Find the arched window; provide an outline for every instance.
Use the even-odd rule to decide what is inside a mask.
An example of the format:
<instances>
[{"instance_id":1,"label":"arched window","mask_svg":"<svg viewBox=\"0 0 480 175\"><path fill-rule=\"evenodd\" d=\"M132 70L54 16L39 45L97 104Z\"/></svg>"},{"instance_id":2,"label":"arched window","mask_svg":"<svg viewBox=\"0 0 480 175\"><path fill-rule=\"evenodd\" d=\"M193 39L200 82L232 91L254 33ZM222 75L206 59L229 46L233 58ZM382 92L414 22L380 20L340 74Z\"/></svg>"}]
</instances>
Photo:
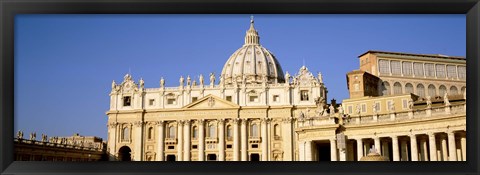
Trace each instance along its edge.
<instances>
[{"instance_id":1,"label":"arched window","mask_svg":"<svg viewBox=\"0 0 480 175\"><path fill-rule=\"evenodd\" d=\"M207 133L209 133L208 137L214 138L215 136L215 127L212 123L210 126L209 124L209 132Z\"/></svg>"},{"instance_id":2,"label":"arched window","mask_svg":"<svg viewBox=\"0 0 480 175\"><path fill-rule=\"evenodd\" d=\"M193 139L198 139L198 130L197 126L194 126L193 129L192 135Z\"/></svg>"},{"instance_id":3,"label":"arched window","mask_svg":"<svg viewBox=\"0 0 480 175\"><path fill-rule=\"evenodd\" d=\"M445 86L443 85L442 84L439 88L439 95L442 96L447 92L447 90Z\"/></svg>"},{"instance_id":4,"label":"arched window","mask_svg":"<svg viewBox=\"0 0 480 175\"><path fill-rule=\"evenodd\" d=\"M274 127L274 136L280 136L281 135L280 132L280 126L277 124L275 124Z\"/></svg>"},{"instance_id":5,"label":"arched window","mask_svg":"<svg viewBox=\"0 0 480 175\"><path fill-rule=\"evenodd\" d=\"M409 83L408 82L405 86L405 92L411 94L409 93L414 93L413 85Z\"/></svg>"},{"instance_id":6,"label":"arched window","mask_svg":"<svg viewBox=\"0 0 480 175\"><path fill-rule=\"evenodd\" d=\"M232 138L233 136L232 130L232 126L230 125L227 126L227 131L226 132L227 138Z\"/></svg>"},{"instance_id":7,"label":"arched window","mask_svg":"<svg viewBox=\"0 0 480 175\"><path fill-rule=\"evenodd\" d=\"M170 126L169 129L169 133L168 134L169 138L175 138L175 132L176 134L175 129L175 127L174 126Z\"/></svg>"},{"instance_id":8,"label":"arched window","mask_svg":"<svg viewBox=\"0 0 480 175\"><path fill-rule=\"evenodd\" d=\"M453 86L450 88L450 94L455 95L459 94L458 93L458 91L457 87Z\"/></svg>"},{"instance_id":9,"label":"arched window","mask_svg":"<svg viewBox=\"0 0 480 175\"><path fill-rule=\"evenodd\" d=\"M430 84L428 87L428 95L431 97L435 97L436 95L436 89L434 85Z\"/></svg>"},{"instance_id":10,"label":"arched window","mask_svg":"<svg viewBox=\"0 0 480 175\"><path fill-rule=\"evenodd\" d=\"M421 84L419 84L418 83L417 88L416 92L417 90L416 94L421 97L425 97L425 89L423 85Z\"/></svg>"},{"instance_id":11,"label":"arched window","mask_svg":"<svg viewBox=\"0 0 480 175\"><path fill-rule=\"evenodd\" d=\"M258 137L258 128L257 124L252 124L251 129L251 136L254 137Z\"/></svg>"},{"instance_id":12,"label":"arched window","mask_svg":"<svg viewBox=\"0 0 480 175\"><path fill-rule=\"evenodd\" d=\"M397 83L394 83L394 90L393 88L394 92L395 95L402 94L402 87L400 83L399 82L395 82Z\"/></svg>"},{"instance_id":13,"label":"arched window","mask_svg":"<svg viewBox=\"0 0 480 175\"><path fill-rule=\"evenodd\" d=\"M148 130L148 134L147 138L149 139L153 139L153 127L149 127Z\"/></svg>"},{"instance_id":14,"label":"arched window","mask_svg":"<svg viewBox=\"0 0 480 175\"><path fill-rule=\"evenodd\" d=\"M122 140L124 141L128 141L130 137L130 132L128 127L124 127L122 131Z\"/></svg>"},{"instance_id":15,"label":"arched window","mask_svg":"<svg viewBox=\"0 0 480 175\"><path fill-rule=\"evenodd\" d=\"M388 82L383 82L384 87L383 90L382 94L385 95L390 95L390 86Z\"/></svg>"}]
</instances>

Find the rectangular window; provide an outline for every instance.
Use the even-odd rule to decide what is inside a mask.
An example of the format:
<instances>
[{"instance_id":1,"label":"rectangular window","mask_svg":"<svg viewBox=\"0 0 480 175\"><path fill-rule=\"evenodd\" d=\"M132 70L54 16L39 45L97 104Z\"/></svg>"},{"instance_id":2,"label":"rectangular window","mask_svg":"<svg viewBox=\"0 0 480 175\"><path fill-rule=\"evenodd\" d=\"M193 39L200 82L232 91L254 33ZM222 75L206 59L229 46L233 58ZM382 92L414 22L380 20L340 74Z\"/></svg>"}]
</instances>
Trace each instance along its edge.
<instances>
[{"instance_id":1,"label":"rectangular window","mask_svg":"<svg viewBox=\"0 0 480 175\"><path fill-rule=\"evenodd\" d=\"M258 148L258 144L252 144L251 147L254 148Z\"/></svg>"},{"instance_id":2,"label":"rectangular window","mask_svg":"<svg viewBox=\"0 0 480 175\"><path fill-rule=\"evenodd\" d=\"M149 99L149 106L154 106L155 104L155 100L153 99Z\"/></svg>"},{"instance_id":3,"label":"rectangular window","mask_svg":"<svg viewBox=\"0 0 480 175\"><path fill-rule=\"evenodd\" d=\"M390 111L393 101L387 101L387 111Z\"/></svg>"},{"instance_id":4,"label":"rectangular window","mask_svg":"<svg viewBox=\"0 0 480 175\"><path fill-rule=\"evenodd\" d=\"M457 76L456 70L456 66L452 65L448 65L447 68L447 74L448 78L456 78Z\"/></svg>"},{"instance_id":5,"label":"rectangular window","mask_svg":"<svg viewBox=\"0 0 480 175\"><path fill-rule=\"evenodd\" d=\"M226 100L232 102L232 96L226 96Z\"/></svg>"},{"instance_id":6,"label":"rectangular window","mask_svg":"<svg viewBox=\"0 0 480 175\"><path fill-rule=\"evenodd\" d=\"M280 95L273 95L273 101L275 102L279 102L280 101L279 96Z\"/></svg>"},{"instance_id":7,"label":"rectangular window","mask_svg":"<svg viewBox=\"0 0 480 175\"><path fill-rule=\"evenodd\" d=\"M400 75L401 73L401 65L400 61L391 61L391 67L392 75Z\"/></svg>"},{"instance_id":8,"label":"rectangular window","mask_svg":"<svg viewBox=\"0 0 480 175\"><path fill-rule=\"evenodd\" d=\"M375 102L376 105L375 108L377 112L380 112L380 108L381 110L380 105L382 103L378 102Z\"/></svg>"},{"instance_id":9,"label":"rectangular window","mask_svg":"<svg viewBox=\"0 0 480 175\"><path fill-rule=\"evenodd\" d=\"M227 144L226 148L227 146L227 149L231 149L232 147L232 145L231 144Z\"/></svg>"},{"instance_id":10,"label":"rectangular window","mask_svg":"<svg viewBox=\"0 0 480 175\"><path fill-rule=\"evenodd\" d=\"M402 68L403 70L403 75L406 76L411 76L412 74L412 63L410 62L403 62Z\"/></svg>"},{"instance_id":11,"label":"rectangular window","mask_svg":"<svg viewBox=\"0 0 480 175\"><path fill-rule=\"evenodd\" d=\"M379 72L383 74L388 74L390 73L389 62L388 60L379 60Z\"/></svg>"},{"instance_id":12,"label":"rectangular window","mask_svg":"<svg viewBox=\"0 0 480 175\"><path fill-rule=\"evenodd\" d=\"M458 75L460 79L465 79L466 77L466 67L464 66L458 66Z\"/></svg>"},{"instance_id":13,"label":"rectangular window","mask_svg":"<svg viewBox=\"0 0 480 175\"><path fill-rule=\"evenodd\" d=\"M353 113L353 107L352 106L348 106L348 113L351 114Z\"/></svg>"},{"instance_id":14,"label":"rectangular window","mask_svg":"<svg viewBox=\"0 0 480 175\"><path fill-rule=\"evenodd\" d=\"M192 149L197 149L199 147L196 145L192 145Z\"/></svg>"},{"instance_id":15,"label":"rectangular window","mask_svg":"<svg viewBox=\"0 0 480 175\"><path fill-rule=\"evenodd\" d=\"M434 66L434 64L428 63L426 63L425 66L425 73L427 77L435 77Z\"/></svg>"},{"instance_id":16,"label":"rectangular window","mask_svg":"<svg viewBox=\"0 0 480 175\"><path fill-rule=\"evenodd\" d=\"M436 64L436 76L439 78L445 78L445 65L443 64Z\"/></svg>"},{"instance_id":17,"label":"rectangular window","mask_svg":"<svg viewBox=\"0 0 480 175\"><path fill-rule=\"evenodd\" d=\"M131 106L131 97L130 96L127 96L123 97L123 106Z\"/></svg>"},{"instance_id":18,"label":"rectangular window","mask_svg":"<svg viewBox=\"0 0 480 175\"><path fill-rule=\"evenodd\" d=\"M366 110L366 104L362 104L361 107L362 113L368 112Z\"/></svg>"},{"instance_id":19,"label":"rectangular window","mask_svg":"<svg viewBox=\"0 0 480 175\"><path fill-rule=\"evenodd\" d=\"M175 149L175 146L168 146L168 149Z\"/></svg>"},{"instance_id":20,"label":"rectangular window","mask_svg":"<svg viewBox=\"0 0 480 175\"><path fill-rule=\"evenodd\" d=\"M192 102L194 102L198 100L198 97L192 97Z\"/></svg>"},{"instance_id":21,"label":"rectangular window","mask_svg":"<svg viewBox=\"0 0 480 175\"><path fill-rule=\"evenodd\" d=\"M167 99L167 104L175 104L176 102L176 100L174 99Z\"/></svg>"},{"instance_id":22,"label":"rectangular window","mask_svg":"<svg viewBox=\"0 0 480 175\"><path fill-rule=\"evenodd\" d=\"M250 102L258 102L258 96L250 96L249 99Z\"/></svg>"},{"instance_id":23,"label":"rectangular window","mask_svg":"<svg viewBox=\"0 0 480 175\"><path fill-rule=\"evenodd\" d=\"M309 99L308 91L306 90L301 90L300 93L301 101L308 101Z\"/></svg>"},{"instance_id":24,"label":"rectangular window","mask_svg":"<svg viewBox=\"0 0 480 175\"><path fill-rule=\"evenodd\" d=\"M413 64L414 66L414 75L417 76L424 76L424 74L423 63L415 63Z\"/></svg>"}]
</instances>

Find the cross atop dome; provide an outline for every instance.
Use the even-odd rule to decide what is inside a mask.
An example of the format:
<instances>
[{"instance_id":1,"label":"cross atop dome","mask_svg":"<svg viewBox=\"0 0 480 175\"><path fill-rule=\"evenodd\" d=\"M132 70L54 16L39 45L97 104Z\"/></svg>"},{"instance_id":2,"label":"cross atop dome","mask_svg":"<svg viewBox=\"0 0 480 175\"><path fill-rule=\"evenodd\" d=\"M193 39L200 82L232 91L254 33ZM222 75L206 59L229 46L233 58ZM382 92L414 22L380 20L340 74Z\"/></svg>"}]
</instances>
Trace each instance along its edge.
<instances>
[{"instance_id":1,"label":"cross atop dome","mask_svg":"<svg viewBox=\"0 0 480 175\"><path fill-rule=\"evenodd\" d=\"M250 22L250 26L249 30L247 30L245 38L245 45L260 45L259 40L260 38L257 31L255 30L254 25L254 19L252 14Z\"/></svg>"}]
</instances>

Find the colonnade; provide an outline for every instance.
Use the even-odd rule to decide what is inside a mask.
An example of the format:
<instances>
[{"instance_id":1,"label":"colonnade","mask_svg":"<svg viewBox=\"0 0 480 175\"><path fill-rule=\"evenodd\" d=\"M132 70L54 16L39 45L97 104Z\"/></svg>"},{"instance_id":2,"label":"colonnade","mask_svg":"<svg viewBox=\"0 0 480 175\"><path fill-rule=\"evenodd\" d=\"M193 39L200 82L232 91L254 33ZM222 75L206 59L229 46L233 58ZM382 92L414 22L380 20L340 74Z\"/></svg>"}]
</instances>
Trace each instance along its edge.
<instances>
[{"instance_id":1,"label":"colonnade","mask_svg":"<svg viewBox=\"0 0 480 175\"><path fill-rule=\"evenodd\" d=\"M393 161L466 161L466 138L465 131L448 131L444 132L433 132L404 135L397 135L381 137L375 136L367 138L355 138L357 149L357 160L360 160L360 158L367 155L370 148L375 148L376 152L384 156L393 158ZM391 143L391 148L392 152L389 152L390 141ZM373 145L371 145L372 140L373 138Z\"/></svg>"}]
</instances>

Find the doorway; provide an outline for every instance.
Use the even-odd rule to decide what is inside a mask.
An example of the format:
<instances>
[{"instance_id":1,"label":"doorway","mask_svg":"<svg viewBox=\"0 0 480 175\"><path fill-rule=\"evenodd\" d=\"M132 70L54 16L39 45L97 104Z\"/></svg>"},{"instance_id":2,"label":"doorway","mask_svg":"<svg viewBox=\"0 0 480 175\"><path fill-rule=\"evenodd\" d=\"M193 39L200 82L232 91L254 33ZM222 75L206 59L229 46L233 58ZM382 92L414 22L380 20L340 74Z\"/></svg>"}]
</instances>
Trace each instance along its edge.
<instances>
[{"instance_id":1,"label":"doorway","mask_svg":"<svg viewBox=\"0 0 480 175\"><path fill-rule=\"evenodd\" d=\"M174 155L167 155L166 160L167 161L176 161L176 156Z\"/></svg>"},{"instance_id":2,"label":"doorway","mask_svg":"<svg viewBox=\"0 0 480 175\"><path fill-rule=\"evenodd\" d=\"M217 158L216 154L208 154L207 157L207 161L216 161L217 159Z\"/></svg>"},{"instance_id":3,"label":"doorway","mask_svg":"<svg viewBox=\"0 0 480 175\"><path fill-rule=\"evenodd\" d=\"M250 161L260 161L260 157L259 154L251 154L250 157Z\"/></svg>"},{"instance_id":4,"label":"doorway","mask_svg":"<svg viewBox=\"0 0 480 175\"><path fill-rule=\"evenodd\" d=\"M314 144L316 144L317 161L331 161L331 154L330 143L320 142Z\"/></svg>"},{"instance_id":5,"label":"doorway","mask_svg":"<svg viewBox=\"0 0 480 175\"><path fill-rule=\"evenodd\" d=\"M118 153L119 157L118 157L120 161L131 161L131 150L128 146L124 146L120 148Z\"/></svg>"}]
</instances>

